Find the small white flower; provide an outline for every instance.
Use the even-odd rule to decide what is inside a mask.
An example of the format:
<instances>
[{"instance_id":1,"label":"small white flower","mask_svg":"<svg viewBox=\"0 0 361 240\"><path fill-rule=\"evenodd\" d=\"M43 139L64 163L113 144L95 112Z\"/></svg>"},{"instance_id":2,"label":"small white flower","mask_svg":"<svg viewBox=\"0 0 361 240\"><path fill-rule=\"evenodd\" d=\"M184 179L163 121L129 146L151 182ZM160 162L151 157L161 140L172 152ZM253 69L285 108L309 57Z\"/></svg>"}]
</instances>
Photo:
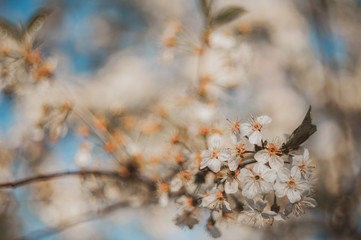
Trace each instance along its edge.
<instances>
[{"instance_id":1,"label":"small white flower","mask_svg":"<svg viewBox=\"0 0 361 240\"><path fill-rule=\"evenodd\" d=\"M246 198L246 201L249 207L248 209L248 206L245 212L245 215L241 215L238 219L238 221L247 223L251 223L258 226L263 226L265 222L277 216L277 213L273 211L265 211L265 209L268 203L267 201L259 200L255 203L253 199L250 199Z\"/></svg>"},{"instance_id":2,"label":"small white flower","mask_svg":"<svg viewBox=\"0 0 361 240\"><path fill-rule=\"evenodd\" d=\"M285 208L285 215L288 215L293 212L294 216L298 217L304 214L305 214L305 210L309 208L313 208L317 206L317 204L316 200L310 197L302 197L301 200L298 201L294 203L288 203Z\"/></svg>"},{"instance_id":3,"label":"small white flower","mask_svg":"<svg viewBox=\"0 0 361 240\"><path fill-rule=\"evenodd\" d=\"M279 156L283 153L273 144L270 144L268 148L262 150L257 152L254 157L256 161L257 161L260 163L265 164L268 162L271 168L274 169L278 169L284 165L284 163L281 157Z\"/></svg>"},{"instance_id":4,"label":"small white flower","mask_svg":"<svg viewBox=\"0 0 361 240\"><path fill-rule=\"evenodd\" d=\"M202 152L202 160L200 165L200 169L203 169L207 167L212 171L216 173L220 171L221 163L221 162L228 161L230 158L230 151L222 148L223 142L223 141L220 135L216 134L210 137L209 145L210 145L209 149Z\"/></svg>"},{"instance_id":5,"label":"small white flower","mask_svg":"<svg viewBox=\"0 0 361 240\"><path fill-rule=\"evenodd\" d=\"M256 164L252 170L244 168L242 168L239 175L238 174L238 179L243 182L243 186L242 195L248 198L252 199L258 194L264 194L268 193L273 190L273 183L277 177L275 169L271 169L266 166L262 164Z\"/></svg>"},{"instance_id":6,"label":"small white flower","mask_svg":"<svg viewBox=\"0 0 361 240\"><path fill-rule=\"evenodd\" d=\"M291 171L287 168L282 168L278 169L278 178L276 183L274 186L275 192L277 197L282 197L287 195L288 198L291 203L294 203L300 200L301 200L302 193L309 189L309 187L308 183L301 179L301 173L298 167L294 166L295 167L292 167Z\"/></svg>"},{"instance_id":7,"label":"small white flower","mask_svg":"<svg viewBox=\"0 0 361 240\"><path fill-rule=\"evenodd\" d=\"M249 138L249 142L253 144L258 144L260 143L262 139L262 135L260 132L263 126L272 122L272 119L268 116L264 115L256 118L252 117L252 118L249 123L244 123L240 125L240 128L241 136L246 136Z\"/></svg>"},{"instance_id":8,"label":"small white flower","mask_svg":"<svg viewBox=\"0 0 361 240\"><path fill-rule=\"evenodd\" d=\"M302 175L305 179L309 178L312 172L313 165L312 167L311 165L311 161L309 158L309 151L306 149L304 149L303 155L294 155L292 158L292 165L294 166L298 166L300 170Z\"/></svg>"},{"instance_id":9,"label":"small white flower","mask_svg":"<svg viewBox=\"0 0 361 240\"><path fill-rule=\"evenodd\" d=\"M224 188L225 186L225 192L228 194L236 193L238 190L238 181L237 176L239 173L239 171L237 170L235 171L230 171L226 180L225 183Z\"/></svg>"},{"instance_id":10,"label":"small white flower","mask_svg":"<svg viewBox=\"0 0 361 240\"><path fill-rule=\"evenodd\" d=\"M175 177L174 177L170 183L170 191L173 192L177 192L184 186L186 187L189 182L191 178L191 174L187 172L181 172Z\"/></svg>"},{"instance_id":11,"label":"small white flower","mask_svg":"<svg viewBox=\"0 0 361 240\"><path fill-rule=\"evenodd\" d=\"M230 170L233 171L237 170L237 169L239 165L239 160L244 157L245 157L245 151L244 144L239 144L241 143L237 144L231 149L231 156L229 160L228 161L228 165Z\"/></svg>"},{"instance_id":12,"label":"small white flower","mask_svg":"<svg viewBox=\"0 0 361 240\"><path fill-rule=\"evenodd\" d=\"M215 192L213 191L212 193L202 199L201 207L206 207L212 210L220 210L224 213L231 213L232 211L230 204L227 202L222 192Z\"/></svg>"},{"instance_id":13,"label":"small white flower","mask_svg":"<svg viewBox=\"0 0 361 240\"><path fill-rule=\"evenodd\" d=\"M183 211L190 212L194 210L196 205L196 201L195 199L190 197L190 198L184 195L182 195L182 196L175 200L175 201Z\"/></svg>"}]
</instances>

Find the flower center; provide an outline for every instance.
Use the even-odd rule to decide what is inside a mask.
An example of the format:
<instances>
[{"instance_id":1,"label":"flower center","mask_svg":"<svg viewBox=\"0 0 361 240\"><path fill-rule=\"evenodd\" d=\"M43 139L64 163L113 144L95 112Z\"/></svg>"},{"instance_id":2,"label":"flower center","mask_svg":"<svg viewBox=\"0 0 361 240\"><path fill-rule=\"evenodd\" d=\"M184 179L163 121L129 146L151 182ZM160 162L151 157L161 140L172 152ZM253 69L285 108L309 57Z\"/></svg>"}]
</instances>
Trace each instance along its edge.
<instances>
[{"instance_id":1,"label":"flower center","mask_svg":"<svg viewBox=\"0 0 361 240\"><path fill-rule=\"evenodd\" d=\"M166 192L164 193L168 192L169 188L168 184L164 183L163 182L160 186L162 192Z\"/></svg>"},{"instance_id":2,"label":"flower center","mask_svg":"<svg viewBox=\"0 0 361 240\"><path fill-rule=\"evenodd\" d=\"M254 181L258 182L262 180L262 178L260 174L255 174L253 177Z\"/></svg>"},{"instance_id":3,"label":"flower center","mask_svg":"<svg viewBox=\"0 0 361 240\"><path fill-rule=\"evenodd\" d=\"M252 130L255 131L260 131L262 127L262 125L261 124L257 122L257 123L252 124Z\"/></svg>"},{"instance_id":4,"label":"flower center","mask_svg":"<svg viewBox=\"0 0 361 240\"><path fill-rule=\"evenodd\" d=\"M182 180L186 182L188 182L191 178L191 174L187 172L182 172L180 175Z\"/></svg>"},{"instance_id":5,"label":"flower center","mask_svg":"<svg viewBox=\"0 0 361 240\"><path fill-rule=\"evenodd\" d=\"M224 199L224 197L222 193L222 192L218 192L217 195L217 199L221 201L225 200Z\"/></svg>"},{"instance_id":6,"label":"flower center","mask_svg":"<svg viewBox=\"0 0 361 240\"><path fill-rule=\"evenodd\" d=\"M220 151L212 151L210 155L211 158L218 158L219 152Z\"/></svg>"},{"instance_id":7,"label":"flower center","mask_svg":"<svg viewBox=\"0 0 361 240\"><path fill-rule=\"evenodd\" d=\"M290 188L294 188L296 185L296 183L294 179L292 177L287 183L288 187Z\"/></svg>"},{"instance_id":8,"label":"flower center","mask_svg":"<svg viewBox=\"0 0 361 240\"><path fill-rule=\"evenodd\" d=\"M300 170L303 171L306 169L306 165L305 162L302 162L302 163L299 167Z\"/></svg>"},{"instance_id":9,"label":"flower center","mask_svg":"<svg viewBox=\"0 0 361 240\"><path fill-rule=\"evenodd\" d=\"M270 144L270 148L269 146L267 149L270 155L282 154L281 153L281 151L277 149L277 148L274 144Z\"/></svg>"},{"instance_id":10,"label":"flower center","mask_svg":"<svg viewBox=\"0 0 361 240\"><path fill-rule=\"evenodd\" d=\"M236 155L242 157L243 153L244 155L245 149L243 148L244 144L242 144L236 147Z\"/></svg>"},{"instance_id":11,"label":"flower center","mask_svg":"<svg viewBox=\"0 0 361 240\"><path fill-rule=\"evenodd\" d=\"M237 122L232 128L232 131L235 132L241 133L240 132L240 126Z\"/></svg>"}]
</instances>

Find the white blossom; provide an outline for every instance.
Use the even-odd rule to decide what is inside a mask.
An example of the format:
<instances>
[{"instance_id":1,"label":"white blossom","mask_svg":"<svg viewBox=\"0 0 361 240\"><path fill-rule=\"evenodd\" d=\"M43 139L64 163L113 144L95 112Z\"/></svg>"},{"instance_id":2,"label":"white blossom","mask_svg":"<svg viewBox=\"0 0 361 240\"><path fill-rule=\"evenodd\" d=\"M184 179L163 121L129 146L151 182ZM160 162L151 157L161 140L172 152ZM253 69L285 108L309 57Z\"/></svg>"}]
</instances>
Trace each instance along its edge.
<instances>
[{"instance_id":1,"label":"white blossom","mask_svg":"<svg viewBox=\"0 0 361 240\"><path fill-rule=\"evenodd\" d=\"M246 198L246 201L249 207L250 208L246 207L246 209L245 214L241 214L238 219L238 221L247 223L251 223L258 226L263 226L265 222L277 216L277 213L273 211L265 210L266 206L268 205L268 201L259 200L255 202L253 199L250 199Z\"/></svg>"},{"instance_id":2,"label":"white blossom","mask_svg":"<svg viewBox=\"0 0 361 240\"><path fill-rule=\"evenodd\" d=\"M264 194L268 193L273 190L273 183L277 177L275 169L271 169L266 166L262 164L257 164L251 169L242 168L239 175L238 174L238 178L243 184L242 195L248 198L253 198L259 194Z\"/></svg>"},{"instance_id":3,"label":"white blossom","mask_svg":"<svg viewBox=\"0 0 361 240\"><path fill-rule=\"evenodd\" d=\"M212 136L211 135L209 143L210 145L209 149L202 152L202 160L200 165L200 169L203 169L207 167L212 171L216 173L220 171L221 166L221 162L229 161L230 157L230 152L228 149L222 148L223 144L223 140L219 134L216 134Z\"/></svg>"},{"instance_id":4,"label":"white blossom","mask_svg":"<svg viewBox=\"0 0 361 240\"><path fill-rule=\"evenodd\" d=\"M273 144L270 144L267 148L257 152L254 157L257 162L264 164L269 163L270 167L273 169L278 169L284 165L284 163L281 157L279 156L283 153Z\"/></svg>"},{"instance_id":5,"label":"white blossom","mask_svg":"<svg viewBox=\"0 0 361 240\"><path fill-rule=\"evenodd\" d=\"M309 158L309 153L308 149L304 149L303 154L304 155L294 155L292 158L292 165L294 166L298 166L300 171L302 175L305 179L310 177L312 170L313 166L311 166L311 161Z\"/></svg>"},{"instance_id":6,"label":"white blossom","mask_svg":"<svg viewBox=\"0 0 361 240\"><path fill-rule=\"evenodd\" d=\"M212 210L220 210L225 213L229 213L232 212L231 206L230 205L226 200L222 192L212 191L209 195L204 197L202 200L201 206L204 207L206 207Z\"/></svg>"},{"instance_id":7,"label":"white blossom","mask_svg":"<svg viewBox=\"0 0 361 240\"><path fill-rule=\"evenodd\" d=\"M253 144L258 144L261 142L262 138L261 130L263 126L272 122L272 119L268 116L265 115L255 118L253 116L249 123L244 123L240 125L240 128L241 136L246 136L249 138L249 142Z\"/></svg>"},{"instance_id":8,"label":"white blossom","mask_svg":"<svg viewBox=\"0 0 361 240\"><path fill-rule=\"evenodd\" d=\"M294 166L295 167L292 167L291 171L287 168L282 168L278 169L277 174L278 174L278 178L274 187L276 195L276 196L280 198L280 197L287 196L290 202L294 203L300 200L303 192L309 189L309 187L308 183L301 178L301 173L298 167Z\"/></svg>"}]
</instances>

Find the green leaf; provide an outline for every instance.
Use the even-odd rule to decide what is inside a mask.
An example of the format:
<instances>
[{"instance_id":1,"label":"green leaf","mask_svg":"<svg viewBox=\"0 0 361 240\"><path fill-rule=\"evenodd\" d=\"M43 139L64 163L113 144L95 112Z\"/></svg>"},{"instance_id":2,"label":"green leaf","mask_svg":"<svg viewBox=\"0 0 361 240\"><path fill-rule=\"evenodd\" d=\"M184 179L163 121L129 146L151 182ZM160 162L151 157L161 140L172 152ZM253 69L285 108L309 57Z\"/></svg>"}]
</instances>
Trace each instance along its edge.
<instances>
[{"instance_id":1,"label":"green leaf","mask_svg":"<svg viewBox=\"0 0 361 240\"><path fill-rule=\"evenodd\" d=\"M246 12L244 8L239 7L235 6L229 6L231 7L226 7L222 9L217 13L213 19L212 23L216 25L221 25L230 22Z\"/></svg>"},{"instance_id":2,"label":"green leaf","mask_svg":"<svg viewBox=\"0 0 361 240\"><path fill-rule=\"evenodd\" d=\"M282 145L281 150L282 151L287 154L290 150L292 150L296 149L303 143L314 133L317 131L317 126L312 124L311 111L311 106L310 106L307 112L303 121L292 133L287 142Z\"/></svg>"}]
</instances>

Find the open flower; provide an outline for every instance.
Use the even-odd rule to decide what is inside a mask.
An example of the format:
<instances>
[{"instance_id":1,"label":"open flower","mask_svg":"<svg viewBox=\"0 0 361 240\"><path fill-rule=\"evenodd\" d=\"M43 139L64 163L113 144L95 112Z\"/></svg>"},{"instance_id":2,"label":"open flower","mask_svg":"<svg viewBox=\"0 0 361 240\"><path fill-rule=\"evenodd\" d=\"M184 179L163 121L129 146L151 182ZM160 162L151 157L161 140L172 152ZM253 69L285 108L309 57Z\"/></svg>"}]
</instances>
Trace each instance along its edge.
<instances>
[{"instance_id":1,"label":"open flower","mask_svg":"<svg viewBox=\"0 0 361 240\"><path fill-rule=\"evenodd\" d=\"M304 149L303 155L294 155L292 158L292 165L294 166L298 166L300 171L301 171L302 176L306 179L310 177L312 170L313 166L311 166L311 161L309 158L309 151L306 149Z\"/></svg>"},{"instance_id":2,"label":"open flower","mask_svg":"<svg viewBox=\"0 0 361 240\"><path fill-rule=\"evenodd\" d=\"M212 210L220 210L225 213L230 213L232 212L230 204L227 202L222 192L218 191L220 192L213 191L212 193L202 199L201 207L206 207Z\"/></svg>"},{"instance_id":3,"label":"open flower","mask_svg":"<svg viewBox=\"0 0 361 240\"><path fill-rule=\"evenodd\" d=\"M293 213L294 216L298 217L304 214L305 214L305 210L309 208L313 208L317 206L317 204L316 200L310 197L308 197L302 196L301 200L298 201L294 203L288 203L286 207L285 208L285 215L290 215L288 214Z\"/></svg>"},{"instance_id":4,"label":"open flower","mask_svg":"<svg viewBox=\"0 0 361 240\"><path fill-rule=\"evenodd\" d=\"M210 138L210 145L209 149L202 152L202 160L200 165L200 169L203 169L207 167L212 171L216 173L220 171L221 163L221 162L228 161L230 158L230 151L226 149L222 148L223 143L221 138L222 137L217 134L214 135L216 136L211 136L214 138Z\"/></svg>"},{"instance_id":5,"label":"open flower","mask_svg":"<svg viewBox=\"0 0 361 240\"><path fill-rule=\"evenodd\" d=\"M238 179L243 182L243 186L242 195L248 198L254 198L258 194L264 194L268 193L273 190L273 183L277 177L275 169L271 169L266 166L262 164L257 164L251 169L242 168L239 175L238 174Z\"/></svg>"},{"instance_id":6,"label":"open flower","mask_svg":"<svg viewBox=\"0 0 361 240\"><path fill-rule=\"evenodd\" d=\"M256 153L254 157L257 162L264 164L269 163L270 167L273 169L278 169L284 165L284 163L281 157L282 153L277 146L271 143L271 144L268 145L270 146Z\"/></svg>"},{"instance_id":7,"label":"open flower","mask_svg":"<svg viewBox=\"0 0 361 240\"><path fill-rule=\"evenodd\" d=\"M287 196L290 202L293 203L297 202L297 201L301 200L302 193L309 189L309 187L308 183L301 179L301 173L298 167L294 166L295 167L292 167L291 171L287 168L282 168L278 169L278 178L276 183L274 186L275 192L277 197L280 197Z\"/></svg>"},{"instance_id":8,"label":"open flower","mask_svg":"<svg viewBox=\"0 0 361 240\"><path fill-rule=\"evenodd\" d=\"M236 145L232 148L231 149L231 156L229 160L228 159L228 164L229 168L231 171L235 171L238 167L239 165L239 161L240 159L245 157L245 153L246 149L245 150L244 144L238 143L239 144L234 144Z\"/></svg>"},{"instance_id":9,"label":"open flower","mask_svg":"<svg viewBox=\"0 0 361 240\"><path fill-rule=\"evenodd\" d=\"M253 144L258 144L261 142L262 138L261 130L263 126L272 122L272 119L268 116L264 115L256 118L252 117L249 123L244 123L240 125L240 130L241 136L246 136L249 138L249 142Z\"/></svg>"},{"instance_id":10,"label":"open flower","mask_svg":"<svg viewBox=\"0 0 361 240\"><path fill-rule=\"evenodd\" d=\"M248 205L246 208L245 214L243 214L239 215L238 221L240 222L251 223L260 227L264 225L266 221L268 221L277 216L277 213L273 211L265 210L266 207L268 203L267 201L259 200L255 202L253 199L250 199L246 198L246 201Z\"/></svg>"},{"instance_id":11,"label":"open flower","mask_svg":"<svg viewBox=\"0 0 361 240\"><path fill-rule=\"evenodd\" d=\"M229 171L227 179L226 179L224 187L225 187L225 191L227 194L236 193L238 190L238 182L237 175L239 174L239 170L235 170L237 171Z\"/></svg>"},{"instance_id":12,"label":"open flower","mask_svg":"<svg viewBox=\"0 0 361 240\"><path fill-rule=\"evenodd\" d=\"M174 177L170 183L170 191L173 192L177 192L184 186L186 187L189 183L191 179L192 175L190 173L186 172L181 172L175 177Z\"/></svg>"}]
</instances>

